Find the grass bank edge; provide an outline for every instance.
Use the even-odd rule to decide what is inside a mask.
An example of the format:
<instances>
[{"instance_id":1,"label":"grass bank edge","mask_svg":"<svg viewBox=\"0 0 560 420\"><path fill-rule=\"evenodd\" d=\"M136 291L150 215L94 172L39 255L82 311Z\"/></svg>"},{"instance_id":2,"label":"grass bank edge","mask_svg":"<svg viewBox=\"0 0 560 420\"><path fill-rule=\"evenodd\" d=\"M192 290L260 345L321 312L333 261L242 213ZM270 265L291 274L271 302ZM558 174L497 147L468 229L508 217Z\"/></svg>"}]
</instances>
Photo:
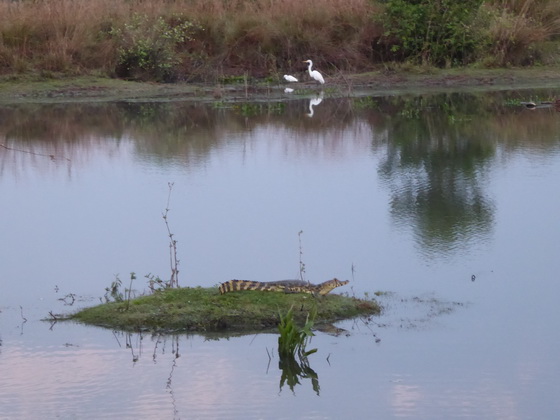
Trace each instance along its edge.
<instances>
[{"instance_id":1,"label":"grass bank edge","mask_svg":"<svg viewBox=\"0 0 560 420\"><path fill-rule=\"evenodd\" d=\"M44 79L22 76L12 78L0 77L0 103L32 102L45 100L57 102L66 102L76 100L98 100L105 101L117 98L121 100L142 98L151 99L180 95L181 100L199 100L204 99L215 101L213 97L215 86L201 83L172 83L168 84L148 82L140 82L95 76L62 76L52 79ZM367 87L389 91L397 87L406 88L445 86L451 88L463 86L483 86L487 88L494 88L502 86L533 87L560 82L560 65L517 68L481 69L470 67L447 69L441 69L422 67L407 67L397 66L394 70L389 72L378 70L365 73L355 73L345 75L346 80L331 80L330 85L335 89L337 85L347 97L347 84L352 83L352 90L356 91L362 87ZM251 87L259 86L259 79L251 79ZM232 96L238 97L238 91L232 91Z\"/></svg>"}]
</instances>

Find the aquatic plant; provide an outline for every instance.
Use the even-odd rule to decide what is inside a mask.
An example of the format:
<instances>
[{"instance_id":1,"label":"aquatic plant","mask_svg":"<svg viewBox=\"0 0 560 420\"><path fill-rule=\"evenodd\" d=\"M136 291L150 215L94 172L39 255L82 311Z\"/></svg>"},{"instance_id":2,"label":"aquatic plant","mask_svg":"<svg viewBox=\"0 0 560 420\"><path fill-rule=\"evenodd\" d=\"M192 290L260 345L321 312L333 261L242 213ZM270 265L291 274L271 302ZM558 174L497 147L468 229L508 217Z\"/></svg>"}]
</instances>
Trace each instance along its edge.
<instances>
[{"instance_id":1,"label":"aquatic plant","mask_svg":"<svg viewBox=\"0 0 560 420\"><path fill-rule=\"evenodd\" d=\"M136 281L136 275L133 271L130 274L130 282L129 287L124 289L124 292L121 291L122 282L118 275L115 276L115 280L112 282L110 286L105 288L105 294L104 296L107 303L111 301L111 298L115 302L122 302L126 301L126 309L128 309L130 304L132 289L132 284L135 279Z\"/></svg>"},{"instance_id":2,"label":"aquatic plant","mask_svg":"<svg viewBox=\"0 0 560 420\"><path fill-rule=\"evenodd\" d=\"M280 383L280 391L286 382L292 391L299 382L299 378L307 378L311 379L313 388L319 396L319 383L317 374L310 366L307 356L316 352L316 348L309 350L305 350L309 341L314 335L312 329L317 313L317 307L313 306L311 313L308 313L303 327L298 327L294 320L293 307L292 305L285 315L280 314L280 320L278 328L280 334L278 340L279 368L282 372Z\"/></svg>"},{"instance_id":3,"label":"aquatic plant","mask_svg":"<svg viewBox=\"0 0 560 420\"><path fill-rule=\"evenodd\" d=\"M278 350L280 358L294 358L298 356L300 360L304 359L309 355L315 353L318 349L306 350L306 347L311 337L314 336L312 329L317 312L316 307L313 307L311 315L308 313L304 326L300 328L294 323L293 309L293 305L285 315L279 314L280 321L278 327L280 335L278 339Z\"/></svg>"},{"instance_id":4,"label":"aquatic plant","mask_svg":"<svg viewBox=\"0 0 560 420\"><path fill-rule=\"evenodd\" d=\"M109 287L106 287L105 290L106 292L104 296L106 302L110 302L112 298L112 300L116 302L121 302L124 300L124 296L120 289L122 285L122 281L120 279L118 275L116 275L114 280Z\"/></svg>"}]
</instances>

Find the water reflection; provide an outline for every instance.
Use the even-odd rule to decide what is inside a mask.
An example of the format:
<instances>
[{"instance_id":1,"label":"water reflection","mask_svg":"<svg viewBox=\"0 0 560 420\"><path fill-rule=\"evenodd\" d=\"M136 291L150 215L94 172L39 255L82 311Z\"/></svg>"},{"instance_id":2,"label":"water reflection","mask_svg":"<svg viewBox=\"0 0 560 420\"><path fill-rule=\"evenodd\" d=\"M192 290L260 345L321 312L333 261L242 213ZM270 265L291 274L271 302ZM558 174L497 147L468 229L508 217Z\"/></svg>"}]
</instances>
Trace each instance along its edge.
<instances>
[{"instance_id":1,"label":"water reflection","mask_svg":"<svg viewBox=\"0 0 560 420\"><path fill-rule=\"evenodd\" d=\"M321 91L319 95L315 98L311 99L309 102L309 111L306 115L311 118L313 117L314 113L314 107L317 106L322 103L324 95L324 91Z\"/></svg>"},{"instance_id":2,"label":"water reflection","mask_svg":"<svg viewBox=\"0 0 560 420\"><path fill-rule=\"evenodd\" d=\"M20 176L32 167L47 173L65 167L69 177L98 153L121 158L124 151L132 154L133 158L157 167L179 166L188 171L203 165L218 151L226 150L232 145L250 149L261 138L281 138L280 142L270 142L267 147L283 149L290 158L327 159L340 160L372 152L380 158L377 173L390 192L390 213L395 225L413 233L418 248L427 258L456 252L491 236L495 218L495 205L486 187L490 169L497 159L507 159L508 151L522 147L543 155L557 146L560 126L553 109L535 113L525 109L505 106L509 98L505 92L488 95L453 94L325 100L322 91L317 98L281 104L264 104L226 108L194 103L135 103L31 105L0 106L0 139L5 147L0 150L0 174L10 173ZM321 121L309 119L320 104L322 112ZM302 105L309 110L302 116Z\"/></svg>"},{"instance_id":3,"label":"water reflection","mask_svg":"<svg viewBox=\"0 0 560 420\"><path fill-rule=\"evenodd\" d=\"M130 352L130 360L133 365L139 363L141 358L150 355L154 364L159 362L170 363L170 369L166 384L166 388L174 402L173 389L173 379L178 360L181 356L180 349L181 341L187 342L194 337L183 334L177 335L154 333L136 333L117 331L112 331L114 338L119 348L124 349ZM279 388L280 392L287 385L294 395L297 385L302 385L301 381L310 379L313 391L320 396L320 388L318 374L311 368L308 358L304 356L299 358L291 357L280 357L278 364L280 375ZM244 334L223 335L211 334L204 337L205 340L215 342L232 338ZM239 354L231 354L231 363L234 364ZM269 353L269 365L272 360ZM150 347L146 348L146 341ZM174 411L177 411L174 403Z\"/></svg>"},{"instance_id":4,"label":"water reflection","mask_svg":"<svg viewBox=\"0 0 560 420\"><path fill-rule=\"evenodd\" d=\"M163 363L166 367L168 373L165 384L165 389L169 396L169 403L174 414L174 418L181 415L179 407L189 401L196 401L191 397L185 399L184 380L181 370L185 370L185 363L181 363L181 347L193 347L192 343L202 339L206 342L212 344L213 353L218 347L223 349L225 343L244 334L234 334L230 336L211 334L204 336L180 334L175 335L154 333L136 333L113 331L114 338L119 348L130 352L130 360L133 366L142 364L144 358L151 358L153 365ZM204 363L204 377L198 378L192 376L191 381L196 383L191 392L197 395L200 403L204 400L204 405L209 404L212 397L207 393L211 392L223 404L229 397L219 391L220 386L226 387L228 395L235 399L237 395L231 395L234 378L230 376L231 371L241 369L239 365L243 356L247 351L245 346L228 354L228 360L213 361L205 359L198 362L191 360L189 364L198 363ZM297 359L293 357L280 358L278 366L280 371L279 389L280 393L286 385L296 396L296 387L302 384L302 380L310 380L312 388L316 395L320 395L320 387L317 373L310 367L307 357ZM267 335L270 341L275 340L277 335ZM251 383L248 388L252 390L256 383ZM191 359L197 355L191 354L187 357ZM253 371L256 363L250 363ZM177 380L180 388L175 390ZM267 395L266 398L273 398L275 395ZM239 408L245 413L248 408ZM191 405L190 409L201 409ZM254 374L261 375L264 373L260 371ZM255 407L255 402L251 402L251 406ZM269 364L271 359L269 354Z\"/></svg>"},{"instance_id":5,"label":"water reflection","mask_svg":"<svg viewBox=\"0 0 560 420\"><path fill-rule=\"evenodd\" d=\"M96 417L101 401L105 414L117 418L274 418L280 413L287 418L345 417L351 411L356 418L380 417L450 418L460 413L472 418L554 418L560 409L553 391L558 388L558 340L553 333L558 316L557 193L560 141L560 117L553 109L506 108L507 93L487 95L429 95L397 98L323 99L314 118L308 118L309 99L232 108L185 103L132 103L0 106L0 157L2 264L2 277L10 280L0 295L0 403L3 415L12 418ZM451 317L444 325L427 324L403 311L402 298L394 302L396 331L382 331L383 342L368 332L341 339L319 334L314 342L324 353L313 357L313 367L281 365L267 376L267 348L273 348L276 336L237 337L217 342L202 337L135 335L112 335L110 331L65 323L52 328L38 321L52 309L46 290L60 284L62 309L74 301L74 293L97 296L118 272L168 272L167 240L160 217L167 195L167 181L180 183L172 213L188 284L210 286L233 275L288 277L291 261L297 274L297 231L306 230L306 266L311 277L321 277L356 262L355 291L427 289L459 301L472 301L472 308ZM487 253L456 252L492 234ZM470 261L439 260L427 267L424 258L454 253ZM318 372L321 377L321 404L309 404L319 391ZM440 281L462 272L463 282ZM482 272L492 270L492 282ZM98 303L96 298L79 305Z\"/></svg>"},{"instance_id":6,"label":"water reflection","mask_svg":"<svg viewBox=\"0 0 560 420\"><path fill-rule=\"evenodd\" d=\"M320 389L318 375L310 366L307 357L303 358L299 361L294 357L281 357L279 363L279 368L281 371L280 386L279 384L280 392L286 383L291 391L295 394L295 387L301 384L299 379L310 379L313 389L317 395L320 395Z\"/></svg>"},{"instance_id":7,"label":"water reflection","mask_svg":"<svg viewBox=\"0 0 560 420\"><path fill-rule=\"evenodd\" d=\"M404 227L411 227L422 251L429 257L444 255L468 245L471 240L479 241L490 235L494 217L494 207L492 201L485 191L484 184L487 171L496 152L496 146L492 139L477 130L480 123L472 124L473 116L468 112L478 106L460 95L449 95L436 97L404 99L397 105L401 112L392 116L392 124L387 133L386 152L378 172L391 191L391 214L396 223Z\"/></svg>"}]
</instances>

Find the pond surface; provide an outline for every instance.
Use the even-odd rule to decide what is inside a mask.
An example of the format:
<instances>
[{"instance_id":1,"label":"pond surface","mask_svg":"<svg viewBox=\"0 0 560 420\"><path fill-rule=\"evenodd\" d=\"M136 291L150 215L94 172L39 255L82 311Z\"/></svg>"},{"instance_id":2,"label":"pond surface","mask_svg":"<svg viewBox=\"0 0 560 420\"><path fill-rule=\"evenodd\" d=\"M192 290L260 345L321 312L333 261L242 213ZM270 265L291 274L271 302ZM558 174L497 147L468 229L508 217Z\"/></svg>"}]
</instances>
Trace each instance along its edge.
<instances>
[{"instance_id":1,"label":"pond surface","mask_svg":"<svg viewBox=\"0 0 560 420\"><path fill-rule=\"evenodd\" d=\"M548 419L560 413L559 303L560 113L551 108L531 110L506 105L515 100L554 97L555 91L512 91L470 94L450 93L345 99L302 97L275 103L201 104L179 102L4 105L0 107L0 279L0 418L174 418L307 418L405 418ZM309 357L309 370L287 379L279 368L275 333L229 336L127 334L78 324L44 322L43 318L99 303L117 275L127 288L133 271L137 277L132 286L138 294L147 290L146 274L170 278L169 240L162 215L166 208L180 259L179 285L209 287L233 278L265 281L300 277L300 258L306 279L316 283L335 277L352 281L340 291L359 296L381 291L385 313L377 318L337 323L344 333L317 332L310 345L319 351Z\"/></svg>"}]
</instances>

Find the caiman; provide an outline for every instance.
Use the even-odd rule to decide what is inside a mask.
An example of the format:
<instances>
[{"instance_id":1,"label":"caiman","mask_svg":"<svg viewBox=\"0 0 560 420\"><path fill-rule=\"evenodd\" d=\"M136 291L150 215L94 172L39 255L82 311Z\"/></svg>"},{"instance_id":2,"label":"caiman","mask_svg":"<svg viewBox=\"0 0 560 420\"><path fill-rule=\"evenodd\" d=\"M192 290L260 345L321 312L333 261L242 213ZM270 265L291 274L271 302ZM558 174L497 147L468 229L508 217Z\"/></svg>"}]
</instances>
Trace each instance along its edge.
<instances>
[{"instance_id":1,"label":"caiman","mask_svg":"<svg viewBox=\"0 0 560 420\"><path fill-rule=\"evenodd\" d=\"M316 285L300 280L287 280L264 282L245 280L230 280L220 284L219 289L221 294L238 291L249 290L272 291L288 293L306 293L322 295L328 294L331 290L349 283L349 280L342 281L335 278Z\"/></svg>"}]
</instances>

